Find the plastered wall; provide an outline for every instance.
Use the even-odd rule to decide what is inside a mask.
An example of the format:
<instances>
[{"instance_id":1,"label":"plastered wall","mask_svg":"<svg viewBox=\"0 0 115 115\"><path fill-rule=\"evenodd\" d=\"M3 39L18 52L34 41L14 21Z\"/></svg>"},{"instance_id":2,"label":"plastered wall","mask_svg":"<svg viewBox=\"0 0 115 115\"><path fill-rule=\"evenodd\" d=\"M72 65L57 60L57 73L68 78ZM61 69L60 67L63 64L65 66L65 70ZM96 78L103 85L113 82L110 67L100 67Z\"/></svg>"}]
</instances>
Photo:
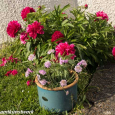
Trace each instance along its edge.
<instances>
[{"instance_id":1,"label":"plastered wall","mask_svg":"<svg viewBox=\"0 0 115 115\"><path fill-rule=\"evenodd\" d=\"M40 5L44 5L46 6L46 10L49 11L53 9L54 5L62 4L60 5L63 6L69 3L71 4L71 7L76 7L78 5L83 5L87 3L89 7L87 10L89 12L94 13L98 11L103 11L108 14L109 18L109 22L112 22L114 26L115 22L115 19L114 21L115 15L115 0L0 0L0 44L4 42L9 41L14 38L12 38L8 37L7 32L6 34L7 23L8 25L9 21L16 20L23 25L24 23L20 15L21 14L21 10L26 7L29 6L29 7L33 7L35 10Z\"/></svg>"}]
</instances>

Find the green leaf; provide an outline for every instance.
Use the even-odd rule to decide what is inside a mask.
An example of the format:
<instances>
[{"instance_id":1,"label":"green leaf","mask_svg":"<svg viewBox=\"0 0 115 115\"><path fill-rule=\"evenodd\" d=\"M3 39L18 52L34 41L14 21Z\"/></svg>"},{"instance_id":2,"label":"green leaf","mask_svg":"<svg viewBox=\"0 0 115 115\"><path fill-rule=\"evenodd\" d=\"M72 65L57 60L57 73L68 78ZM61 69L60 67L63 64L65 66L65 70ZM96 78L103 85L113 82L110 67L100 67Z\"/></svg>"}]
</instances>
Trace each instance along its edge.
<instances>
[{"instance_id":1,"label":"green leaf","mask_svg":"<svg viewBox=\"0 0 115 115\"><path fill-rule=\"evenodd\" d=\"M27 42L26 47L28 52L29 51L30 53L31 49L31 42Z\"/></svg>"},{"instance_id":2,"label":"green leaf","mask_svg":"<svg viewBox=\"0 0 115 115\"><path fill-rule=\"evenodd\" d=\"M67 19L63 21L61 25L63 26L69 21Z\"/></svg>"},{"instance_id":3,"label":"green leaf","mask_svg":"<svg viewBox=\"0 0 115 115\"><path fill-rule=\"evenodd\" d=\"M70 7L70 4L68 4L61 9L61 13L65 10Z\"/></svg>"},{"instance_id":4,"label":"green leaf","mask_svg":"<svg viewBox=\"0 0 115 115\"><path fill-rule=\"evenodd\" d=\"M67 23L63 26L68 26L73 27L75 26L70 23Z\"/></svg>"}]
</instances>

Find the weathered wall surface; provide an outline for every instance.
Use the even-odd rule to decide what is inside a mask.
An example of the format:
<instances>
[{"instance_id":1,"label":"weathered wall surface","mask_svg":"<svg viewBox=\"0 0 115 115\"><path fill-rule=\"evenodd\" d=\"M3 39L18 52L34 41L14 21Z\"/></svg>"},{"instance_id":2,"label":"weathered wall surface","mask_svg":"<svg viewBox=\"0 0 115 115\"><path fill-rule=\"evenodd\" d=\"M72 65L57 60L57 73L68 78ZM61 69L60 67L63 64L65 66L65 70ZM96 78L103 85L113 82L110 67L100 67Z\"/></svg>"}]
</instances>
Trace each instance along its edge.
<instances>
[{"instance_id":1,"label":"weathered wall surface","mask_svg":"<svg viewBox=\"0 0 115 115\"><path fill-rule=\"evenodd\" d=\"M63 6L69 3L70 3L72 7L76 6L77 1L76 3L75 1L77 0L0 0L0 43L2 43L6 41L10 41L11 39L7 34L6 32L7 24L10 22L8 21L17 20L19 23L24 24L24 22L21 17L21 12L23 8L28 7L26 6L33 7L34 9L38 9L36 8L40 5L45 5L46 7L47 12L49 9L49 11L53 9L54 7L54 5L62 4L60 5Z\"/></svg>"},{"instance_id":2,"label":"weathered wall surface","mask_svg":"<svg viewBox=\"0 0 115 115\"><path fill-rule=\"evenodd\" d=\"M112 22L112 25L115 25L115 0L78 0L78 4L81 5L88 4L88 9L86 11L94 14L98 11L104 11L106 14L107 12L107 14L109 18L109 23Z\"/></svg>"},{"instance_id":3,"label":"weathered wall surface","mask_svg":"<svg viewBox=\"0 0 115 115\"><path fill-rule=\"evenodd\" d=\"M89 12L94 13L98 11L103 11L108 14L109 18L109 22L113 21L112 22L114 26L115 24L115 19L114 21L115 15L115 0L0 0L0 43L7 41L10 41L11 38L7 36L6 30L7 24L10 22L8 21L16 20L20 22L18 23L24 24L24 23L21 17L21 10L26 7L29 6L29 7L33 7L35 9L40 5L44 5L46 6L46 10L50 10L49 11L53 9L54 5L62 4L60 5L63 6L69 3L71 4L71 7L74 7L78 5L83 5L87 3L89 7L87 10Z\"/></svg>"}]
</instances>

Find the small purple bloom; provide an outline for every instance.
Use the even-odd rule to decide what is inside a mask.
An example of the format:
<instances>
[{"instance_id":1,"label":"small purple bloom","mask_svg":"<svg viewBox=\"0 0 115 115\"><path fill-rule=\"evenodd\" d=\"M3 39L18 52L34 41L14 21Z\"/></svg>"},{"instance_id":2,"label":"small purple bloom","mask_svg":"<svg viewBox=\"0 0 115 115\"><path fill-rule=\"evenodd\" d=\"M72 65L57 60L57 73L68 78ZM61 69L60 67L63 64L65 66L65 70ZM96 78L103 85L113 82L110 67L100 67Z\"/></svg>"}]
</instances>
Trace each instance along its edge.
<instances>
[{"instance_id":1,"label":"small purple bloom","mask_svg":"<svg viewBox=\"0 0 115 115\"><path fill-rule=\"evenodd\" d=\"M30 54L28 58L29 61L34 61L32 60L36 57L35 56L34 54Z\"/></svg>"},{"instance_id":2,"label":"small purple bloom","mask_svg":"<svg viewBox=\"0 0 115 115\"><path fill-rule=\"evenodd\" d=\"M43 75L47 74L45 73L47 72L43 70L39 70L39 73Z\"/></svg>"},{"instance_id":3,"label":"small purple bloom","mask_svg":"<svg viewBox=\"0 0 115 115\"><path fill-rule=\"evenodd\" d=\"M25 77L28 77L30 73L34 72L28 68L27 67L27 71L25 73Z\"/></svg>"},{"instance_id":4,"label":"small purple bloom","mask_svg":"<svg viewBox=\"0 0 115 115\"><path fill-rule=\"evenodd\" d=\"M48 61L44 63L44 66L47 68L49 68L51 65L50 61Z\"/></svg>"},{"instance_id":5,"label":"small purple bloom","mask_svg":"<svg viewBox=\"0 0 115 115\"><path fill-rule=\"evenodd\" d=\"M28 72L30 71L26 71L25 73L25 77L28 77L30 73Z\"/></svg>"},{"instance_id":6,"label":"small purple bloom","mask_svg":"<svg viewBox=\"0 0 115 115\"><path fill-rule=\"evenodd\" d=\"M44 85L48 82L44 79L43 79L39 81L41 85Z\"/></svg>"},{"instance_id":7,"label":"small purple bloom","mask_svg":"<svg viewBox=\"0 0 115 115\"><path fill-rule=\"evenodd\" d=\"M69 93L69 91L66 91L66 95L70 94Z\"/></svg>"},{"instance_id":8,"label":"small purple bloom","mask_svg":"<svg viewBox=\"0 0 115 115\"><path fill-rule=\"evenodd\" d=\"M86 67L87 66L87 62L85 60L81 60L77 65L82 65L80 66Z\"/></svg>"},{"instance_id":9,"label":"small purple bloom","mask_svg":"<svg viewBox=\"0 0 115 115\"><path fill-rule=\"evenodd\" d=\"M82 67L78 65L76 65L74 69L77 73L80 73L82 71Z\"/></svg>"},{"instance_id":10,"label":"small purple bloom","mask_svg":"<svg viewBox=\"0 0 115 115\"><path fill-rule=\"evenodd\" d=\"M60 83L61 86L63 87L67 85L67 81L65 80L61 80Z\"/></svg>"},{"instance_id":11,"label":"small purple bloom","mask_svg":"<svg viewBox=\"0 0 115 115\"><path fill-rule=\"evenodd\" d=\"M61 66L63 63L68 63L68 59L64 60L63 61L60 57L59 62Z\"/></svg>"},{"instance_id":12,"label":"small purple bloom","mask_svg":"<svg viewBox=\"0 0 115 115\"><path fill-rule=\"evenodd\" d=\"M50 49L47 53L48 54L54 53L56 51L54 49Z\"/></svg>"},{"instance_id":13,"label":"small purple bloom","mask_svg":"<svg viewBox=\"0 0 115 115\"><path fill-rule=\"evenodd\" d=\"M31 69L27 68L27 71L31 73L33 72Z\"/></svg>"},{"instance_id":14,"label":"small purple bloom","mask_svg":"<svg viewBox=\"0 0 115 115\"><path fill-rule=\"evenodd\" d=\"M37 74L37 77L38 81L41 79L39 74Z\"/></svg>"}]
</instances>

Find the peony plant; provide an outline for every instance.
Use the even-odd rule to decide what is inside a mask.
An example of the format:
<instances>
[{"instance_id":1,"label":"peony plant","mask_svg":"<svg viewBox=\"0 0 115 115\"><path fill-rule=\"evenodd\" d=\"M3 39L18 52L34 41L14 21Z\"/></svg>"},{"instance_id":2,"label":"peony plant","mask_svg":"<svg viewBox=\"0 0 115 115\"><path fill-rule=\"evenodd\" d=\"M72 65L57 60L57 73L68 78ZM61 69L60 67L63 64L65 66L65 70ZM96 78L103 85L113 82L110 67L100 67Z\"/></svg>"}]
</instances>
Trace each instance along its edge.
<instances>
[{"instance_id":1,"label":"peony plant","mask_svg":"<svg viewBox=\"0 0 115 115\"><path fill-rule=\"evenodd\" d=\"M9 22L7 28L7 32L9 36L20 42L20 46L14 51L23 57L22 61L26 61L23 63L31 63L31 67L27 67L27 71L25 72L25 76L30 80L26 83L31 85L31 77L38 75L39 81L44 84L50 86L49 84L54 83L53 86L55 87L57 86L71 83L74 79L68 81L70 76L71 76L69 70L73 70L81 75L86 67L86 71L93 74L98 66L102 64L109 59L111 59L111 50L115 41L114 36L114 28L108 22L109 19L107 14L103 11L99 11L94 14L87 13L88 4L81 6L70 11L74 18L69 17L64 11L71 6L68 4L62 8L58 7L54 7L54 10L48 13L44 11L45 7L43 6L38 6L37 11L31 7L27 7L21 10L21 16L25 23L24 29L19 22L14 20ZM1 66L7 64L4 60ZM52 79L53 75L57 77ZM44 67L41 70L40 67ZM52 76L51 78L48 76ZM56 81L54 82L50 80Z\"/></svg>"}]
</instances>

